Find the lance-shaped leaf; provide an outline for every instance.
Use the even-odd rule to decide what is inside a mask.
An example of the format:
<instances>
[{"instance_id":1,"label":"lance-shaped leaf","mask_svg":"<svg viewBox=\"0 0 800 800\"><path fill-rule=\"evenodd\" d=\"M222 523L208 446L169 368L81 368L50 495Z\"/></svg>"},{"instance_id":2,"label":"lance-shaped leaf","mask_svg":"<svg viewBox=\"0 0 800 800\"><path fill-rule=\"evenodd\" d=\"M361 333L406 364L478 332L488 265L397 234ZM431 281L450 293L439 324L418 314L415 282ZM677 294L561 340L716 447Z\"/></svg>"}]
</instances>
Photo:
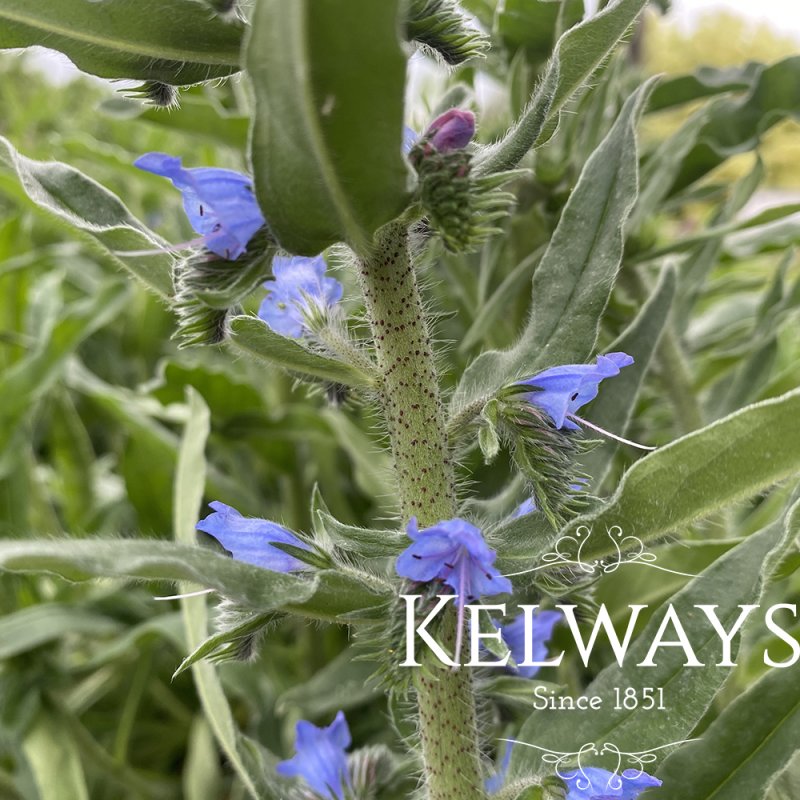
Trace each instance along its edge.
<instances>
[{"instance_id":1,"label":"lance-shaped leaf","mask_svg":"<svg viewBox=\"0 0 800 800\"><path fill-rule=\"evenodd\" d=\"M63 373L69 358L83 341L117 317L129 299L129 287L115 280L99 288L95 296L85 298L70 305L52 327L42 345L0 374L0 454L12 438L28 411L50 390Z\"/></svg>"},{"instance_id":2,"label":"lance-shaped leaf","mask_svg":"<svg viewBox=\"0 0 800 800\"><path fill-rule=\"evenodd\" d=\"M233 319L230 326L232 335L229 341L230 345L235 349L289 371L349 386L366 387L373 385L373 377L354 366L324 355L313 352L295 340L274 332L260 319L250 316L240 316Z\"/></svg>"},{"instance_id":3,"label":"lance-shaped leaf","mask_svg":"<svg viewBox=\"0 0 800 800\"><path fill-rule=\"evenodd\" d=\"M568 100L578 91L606 58L645 5L646 0L617 0L589 19L565 32L558 41L543 78L526 111L502 139L488 148L481 154L476 168L481 175L515 168L527 152L539 139L548 122L553 119Z\"/></svg>"},{"instance_id":4,"label":"lance-shaped leaf","mask_svg":"<svg viewBox=\"0 0 800 800\"><path fill-rule=\"evenodd\" d=\"M174 483L174 532L176 541L190 546L195 537L195 525L199 515L206 482L205 448L210 429L210 412L201 396L194 389L188 389L189 417L186 424L179 451ZM240 752L239 733L219 677L214 667L208 663L196 663L193 670L193 676L205 715L220 746L251 796L256 799L263 795L259 774L252 771ZM196 649L207 636L208 614L205 596L182 597L180 603L188 647ZM180 591L187 592L195 587L183 585Z\"/></svg>"},{"instance_id":5,"label":"lance-shaped leaf","mask_svg":"<svg viewBox=\"0 0 800 800\"><path fill-rule=\"evenodd\" d=\"M600 322L615 280L623 249L623 228L637 192L637 160L635 126L651 85L647 84L627 100L614 126L586 164L533 279L532 310L525 329L514 346L504 351L488 351L480 356L467 368L450 404L454 417L471 407L477 408L503 386L552 365L585 361L593 352Z\"/></svg>"},{"instance_id":6,"label":"lance-shaped leaf","mask_svg":"<svg viewBox=\"0 0 800 800\"><path fill-rule=\"evenodd\" d=\"M734 701L711 725L699 741L687 744L672 754L664 763L658 773L664 784L658 796L664 800L720 800L731 796L761 798L778 772L783 769L796 752L800 738L800 686L795 669L776 668Z\"/></svg>"},{"instance_id":7,"label":"lance-shaped leaf","mask_svg":"<svg viewBox=\"0 0 800 800\"><path fill-rule=\"evenodd\" d=\"M741 604L758 604L773 568L797 534L796 516L790 513L785 524L778 522L753 535L724 555L660 608L628 650L621 667L615 662L605 668L585 691L586 696L601 698L603 712L591 709L562 712L555 710L535 711L522 726L519 739L526 743L568 753L576 753L588 742L609 743L624 752L640 753L653 747L660 758L665 755L664 745L687 739L700 721L732 668L721 665L721 642L705 615L695 609L695 605L712 604L725 630L730 630L739 617ZM705 667L685 668L687 654L683 648L670 647L660 648L654 657L655 666L640 667L669 608L675 609L696 657ZM616 694L621 688L663 688L667 712L639 703L636 708L617 707ZM512 775L543 774L552 771L552 766L541 760L541 752L533 748L517 746L512 757ZM737 636L732 643L731 658L735 661L739 640ZM639 569L643 567L621 565L620 569Z\"/></svg>"},{"instance_id":8,"label":"lance-shaped leaf","mask_svg":"<svg viewBox=\"0 0 800 800\"><path fill-rule=\"evenodd\" d=\"M336 242L345 241L358 250L366 249L375 230L401 213L406 205L408 174L401 147L406 61L398 40L398 0L292 0L264 0L256 5L245 58L252 81L256 105L251 140L256 192L271 229L283 247L296 254L314 255Z\"/></svg>"},{"instance_id":9,"label":"lance-shaped leaf","mask_svg":"<svg viewBox=\"0 0 800 800\"><path fill-rule=\"evenodd\" d=\"M778 398L751 405L714 423L677 440L636 462L626 473L615 494L607 504L594 512L580 517L563 530L561 534L573 534L581 524L600 531L619 525L625 534L647 541L677 530L732 503L745 499L800 472L800 388ZM593 536L582 551L582 559L587 560L607 556L614 552L614 544L606 536Z\"/></svg>"},{"instance_id":10,"label":"lance-shaped leaf","mask_svg":"<svg viewBox=\"0 0 800 800\"><path fill-rule=\"evenodd\" d=\"M742 98L722 98L711 103L705 124L698 130L695 145L688 153L671 188L671 194L681 190L699 179L733 155L754 149L765 132L786 117L797 118L800 112L800 56L793 56L763 69L750 92Z\"/></svg>"},{"instance_id":11,"label":"lance-shaped leaf","mask_svg":"<svg viewBox=\"0 0 800 800\"><path fill-rule=\"evenodd\" d=\"M43 162L30 159L18 153L10 142L0 136L0 171L10 170L19 184L19 194L38 208L59 220L64 226L90 242L105 260L128 271L162 296L172 295L172 258L168 253L134 257L115 256L116 251L158 250L162 241L133 216L118 197L78 170L59 162Z\"/></svg>"},{"instance_id":12,"label":"lance-shaped leaf","mask_svg":"<svg viewBox=\"0 0 800 800\"><path fill-rule=\"evenodd\" d=\"M81 70L104 78L153 80L175 85L186 85L229 75L239 70L239 57L244 26L238 22L226 22L208 13L199 3L189 0L105 0L101 3L78 0L59 0L55 2L30 2L26 0L0 0L0 49L39 45L63 52Z\"/></svg>"},{"instance_id":13,"label":"lance-shaped leaf","mask_svg":"<svg viewBox=\"0 0 800 800\"><path fill-rule=\"evenodd\" d=\"M667 320L676 289L676 270L669 264L662 272L658 283L645 304L629 326L607 349L611 352L624 352L634 357L634 364L624 370L604 387L592 404L589 417L596 425L623 435L634 410L637 398ZM585 455L582 460L586 471L594 476L593 486L600 487L619 444L612 441L606 441Z\"/></svg>"}]
</instances>

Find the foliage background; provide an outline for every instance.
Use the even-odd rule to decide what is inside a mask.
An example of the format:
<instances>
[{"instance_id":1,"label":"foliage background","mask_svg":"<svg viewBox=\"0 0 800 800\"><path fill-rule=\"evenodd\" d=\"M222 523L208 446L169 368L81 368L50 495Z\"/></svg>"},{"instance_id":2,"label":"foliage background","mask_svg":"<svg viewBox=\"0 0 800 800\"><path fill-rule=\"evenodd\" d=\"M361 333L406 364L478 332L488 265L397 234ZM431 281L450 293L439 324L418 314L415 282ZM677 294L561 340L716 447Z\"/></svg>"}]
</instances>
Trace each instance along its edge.
<instances>
[{"instance_id":1,"label":"foliage background","mask_svg":"<svg viewBox=\"0 0 800 800\"><path fill-rule=\"evenodd\" d=\"M125 277L102 250L30 202L11 169L0 164L0 537L172 540L175 474L182 432L190 417L191 389L205 400L210 414L208 496L300 531L312 529L309 500L316 486L334 517L349 525L391 525L394 495L375 417L354 401L337 409L281 371L257 365L223 348L177 349L174 315L162 302ZM190 672L170 678L191 647L181 613L173 603L152 601L165 585L107 580L71 584L56 577L3 574L0 587L0 796L28 800L246 797L246 789L220 748ZM731 150L720 167L662 203L631 227L625 263L601 331L601 351L620 335L650 292L664 257L699 264L696 298L655 356L628 431L633 438L661 445L749 402L776 396L800 385L800 269L793 250L800 234L796 215L737 234L702 238L706 229L729 225L756 185L798 189L798 122L787 121ZM710 21L690 37L681 36L653 12L644 26L640 53L620 52L536 159L533 177L517 186L519 206L505 233L474 257L435 254L425 268L428 300L438 316L442 371L451 389L468 362L484 349L511 345L528 311L530 278L587 156L632 88L649 73L680 75L707 64L726 68L749 60L772 62L797 53L797 44L762 30L754 33L734 18ZM150 109L86 78L53 87L23 55L3 55L0 65L0 133L28 157L70 163L120 196L135 215L172 242L191 238L176 192L132 167L133 158L152 149L181 155L185 162L244 170L250 100L246 84L236 78L183 91L179 110ZM236 727L279 758L291 753L294 722L301 717L327 722L337 709L345 708L356 743L387 744L400 754L410 730L404 712L366 682L373 665L353 660L345 628L283 616L275 618L257 664L225 663L218 670ZM539 41L516 41L511 29L501 56L455 72L418 64L409 102L409 122L421 129L451 87L478 98L481 140L490 142L522 107L553 45L552 30ZM680 563L691 572L778 517L795 488L787 483L681 530ZM705 727L765 670L758 660L766 633L753 630L739 667L700 726ZM641 127L644 164L703 102L699 100L646 116ZM479 452L463 453L463 469L484 511L507 483L508 464L483 465ZM797 555L790 552L769 592L773 602L798 602ZM618 608L637 601L630 587L610 578L598 587L598 598ZM800 770L796 763L768 792L770 800L794 797ZM358 291L350 272L331 258L353 314L360 314ZM572 663L551 680L578 692L591 678ZM666 580L634 588L653 604L678 588ZM521 710L505 697L494 724L523 718ZM636 456L618 452L604 494ZM408 796L414 779L396 785L396 797ZM591 110L605 109L592 126L584 121ZM800 98L781 115L798 117ZM468 3L479 16L490 2Z\"/></svg>"}]
</instances>

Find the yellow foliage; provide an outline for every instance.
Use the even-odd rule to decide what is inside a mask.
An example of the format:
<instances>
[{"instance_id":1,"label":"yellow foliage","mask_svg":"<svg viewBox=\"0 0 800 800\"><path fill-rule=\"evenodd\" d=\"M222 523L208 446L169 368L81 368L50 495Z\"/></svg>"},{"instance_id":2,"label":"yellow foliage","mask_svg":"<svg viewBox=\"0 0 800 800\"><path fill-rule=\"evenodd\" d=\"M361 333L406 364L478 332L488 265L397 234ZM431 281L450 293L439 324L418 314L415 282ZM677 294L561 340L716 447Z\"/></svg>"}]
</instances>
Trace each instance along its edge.
<instances>
[{"instance_id":1,"label":"yellow foliage","mask_svg":"<svg viewBox=\"0 0 800 800\"><path fill-rule=\"evenodd\" d=\"M771 63L800 52L800 42L792 36L780 33L766 23L756 23L730 12L709 12L699 20L695 28L687 30L669 18L650 13L645 21L645 65L650 74L664 73L670 75L690 73L700 66L730 67L753 61ZM767 170L766 183L773 186L797 188L800 183L800 125L796 122L783 122L765 134L761 151ZM659 115L648 124L646 135L660 138L673 130L688 116L688 109ZM743 174L752 164L752 156L748 154L730 160L713 175L715 179L731 180Z\"/></svg>"}]
</instances>

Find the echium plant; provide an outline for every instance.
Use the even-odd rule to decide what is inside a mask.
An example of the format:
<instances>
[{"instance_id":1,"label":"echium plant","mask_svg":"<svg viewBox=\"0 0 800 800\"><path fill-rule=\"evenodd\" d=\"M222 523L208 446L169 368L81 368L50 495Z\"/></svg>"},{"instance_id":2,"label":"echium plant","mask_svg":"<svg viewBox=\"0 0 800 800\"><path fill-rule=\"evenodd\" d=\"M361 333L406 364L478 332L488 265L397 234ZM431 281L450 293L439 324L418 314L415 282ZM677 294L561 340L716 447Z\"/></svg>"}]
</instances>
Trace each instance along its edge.
<instances>
[{"instance_id":1,"label":"echium plant","mask_svg":"<svg viewBox=\"0 0 800 800\"><path fill-rule=\"evenodd\" d=\"M182 200L186 235L165 238L134 217L117 197L71 167L27 159L2 139L0 162L19 176L25 194L90 239L104 263L126 269L174 311L174 337L196 360L175 363L231 377L222 394L242 391L243 412L220 424L196 389L177 408L142 404L141 392L112 391L76 361L63 380L174 456L174 542L89 539L3 542L0 565L10 570L177 581L188 653L175 675L191 668L209 729L244 790L253 797L283 800L586 800L717 797L727 769L744 770L751 797L761 799L796 749L798 682L773 671L741 692L720 692L734 665L717 654L694 609L711 604L730 623L798 568L789 551L798 532L797 489L784 483L800 469L800 394L782 326L798 305L785 261L759 302L751 353L740 333L693 376L685 334L736 214L761 178L747 175L729 194L696 183L734 151L751 147L768 121L798 110L796 91L785 96L771 82L799 78L797 63L679 83L642 81L621 44L647 0L612 0L583 18L581 4L436 0L179 0L167 3L108 0L89 12L82 0L5 18L11 0L0 0L0 47L56 46L88 73L143 81L138 97L161 106L190 101L174 145L204 136L226 141L219 163L155 143L132 159L163 213ZM278 629L289 619L312 641L329 626L347 630L334 653L312 644L296 668L314 688L313 702L296 704L242 681L235 691L273 704L247 723L229 707L215 662L269 660ZM85 307L70 311L54 356L9 379L3 417L13 429L27 405L14 394L34 382L40 400L55 380ZM641 154L636 133L641 115L726 91L746 91L744 99L716 98L663 145ZM708 198L720 203L710 229L678 243L653 239L652 219ZM453 85L429 107L407 93L407 72L422 57L434 60ZM665 628L675 607L688 615L681 653L636 670ZM475 79L481 72L513 90L503 95L515 113L501 124L476 101ZM220 130L192 128L201 94L230 76L236 90L215 106ZM620 570L653 567L645 546L663 545L671 583L622 581ZM566 642L600 613L611 646L593 657ZM660 604L625 640L629 658L618 657L613 635L645 596ZM97 326L108 324L128 300L116 286L97 299ZM546 702L557 692L600 703L561 713ZM283 512L267 490L290 485L294 507ZM327 460L330 479L311 487L315 459ZM271 479L272 464L293 459L291 478ZM271 398L255 412L243 387ZM553 49L542 58L540 30L553 32ZM176 455L174 434L161 423L186 424ZM319 444L289 456L286 441ZM121 758L128 744L122 730L114 745ZM142 388L172 398L169 384ZM753 627L748 642L776 632ZM765 353L784 367L772 375Z\"/></svg>"}]
</instances>

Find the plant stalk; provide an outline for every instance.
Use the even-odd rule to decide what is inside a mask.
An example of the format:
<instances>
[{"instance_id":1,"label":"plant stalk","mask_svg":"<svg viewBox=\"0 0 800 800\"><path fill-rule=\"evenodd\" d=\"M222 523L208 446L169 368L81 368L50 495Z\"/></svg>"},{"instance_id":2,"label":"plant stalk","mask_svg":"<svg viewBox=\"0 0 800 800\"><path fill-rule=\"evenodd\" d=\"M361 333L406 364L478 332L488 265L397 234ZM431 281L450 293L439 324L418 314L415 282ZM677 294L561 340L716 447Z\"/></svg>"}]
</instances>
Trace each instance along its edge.
<instances>
[{"instance_id":1,"label":"plant stalk","mask_svg":"<svg viewBox=\"0 0 800 800\"><path fill-rule=\"evenodd\" d=\"M404 520L416 515L421 528L456 516L456 491L430 334L408 249L408 229L394 222L378 232L373 252L359 261L360 279L374 342L379 371L378 394L391 443L400 507ZM479 800L485 796L481 775L474 697L471 676L467 669L426 671L416 668L415 683L428 800ZM455 615L445 625L448 640L455 634Z\"/></svg>"}]
</instances>

